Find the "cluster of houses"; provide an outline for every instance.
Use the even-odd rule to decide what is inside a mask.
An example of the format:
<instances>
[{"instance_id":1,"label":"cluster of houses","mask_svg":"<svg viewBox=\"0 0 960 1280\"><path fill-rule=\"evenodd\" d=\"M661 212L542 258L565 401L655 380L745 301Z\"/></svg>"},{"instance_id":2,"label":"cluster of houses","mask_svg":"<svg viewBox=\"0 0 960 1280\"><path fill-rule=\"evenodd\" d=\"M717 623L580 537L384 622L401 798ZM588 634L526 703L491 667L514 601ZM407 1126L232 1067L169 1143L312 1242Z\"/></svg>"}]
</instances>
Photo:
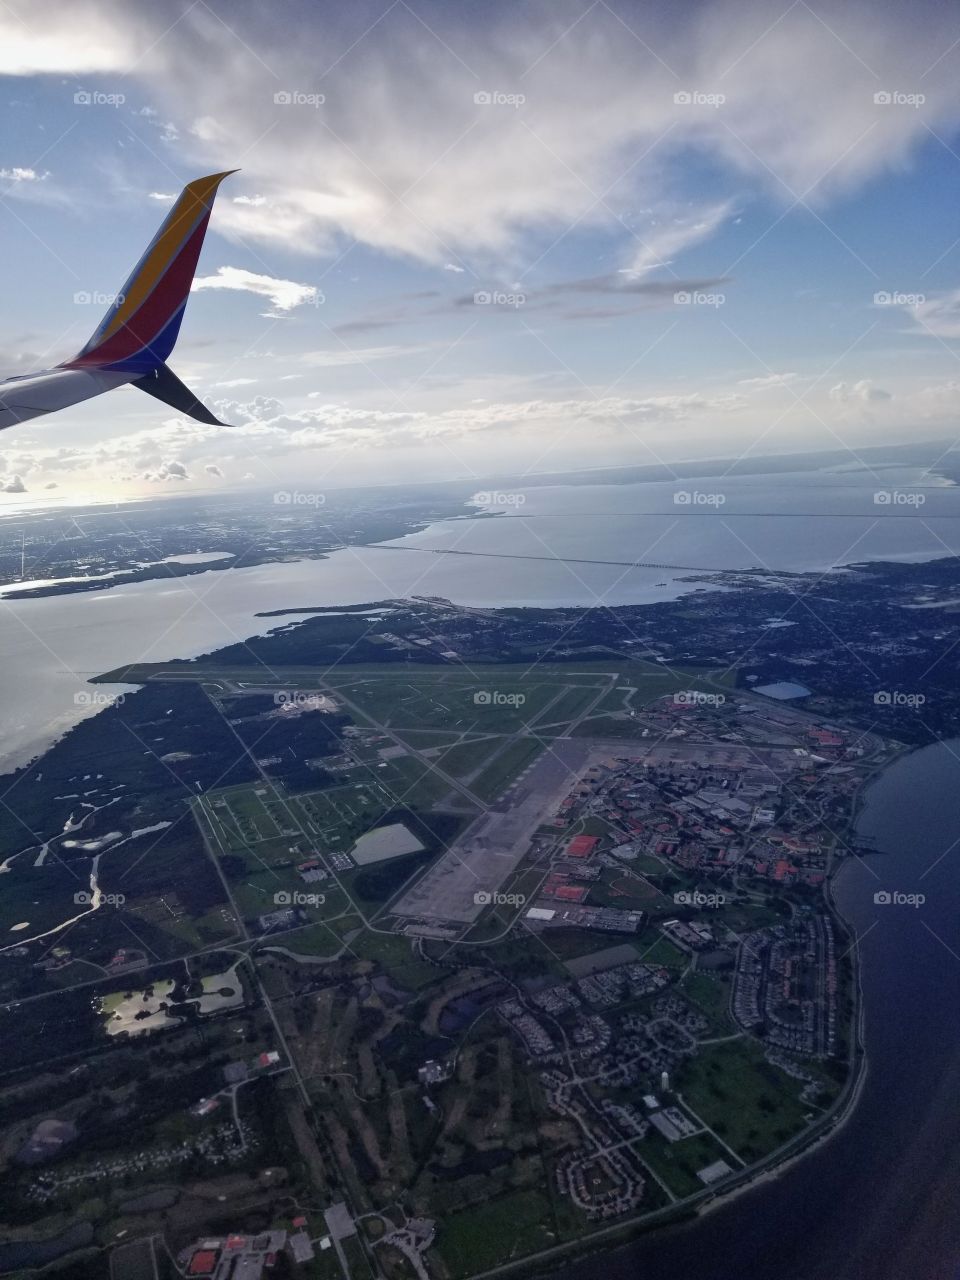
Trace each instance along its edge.
<instances>
[{"instance_id":1,"label":"cluster of houses","mask_svg":"<svg viewBox=\"0 0 960 1280\"><path fill-rule=\"evenodd\" d=\"M835 935L832 922L826 914L807 913L793 922L748 934L738 955L731 1007L736 1021L747 1030L762 1028L769 1047L808 1057L830 1057L836 1051L838 978Z\"/></svg>"}]
</instances>

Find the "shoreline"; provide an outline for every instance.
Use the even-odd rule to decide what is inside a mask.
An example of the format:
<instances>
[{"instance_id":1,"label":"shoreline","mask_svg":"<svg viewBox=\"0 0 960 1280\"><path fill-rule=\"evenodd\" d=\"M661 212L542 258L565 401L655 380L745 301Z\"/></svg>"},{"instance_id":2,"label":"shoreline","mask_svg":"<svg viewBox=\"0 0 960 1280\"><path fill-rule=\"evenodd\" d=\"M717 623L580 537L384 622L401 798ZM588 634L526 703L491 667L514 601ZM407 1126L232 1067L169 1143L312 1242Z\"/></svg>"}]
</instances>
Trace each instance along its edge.
<instances>
[{"instance_id":1,"label":"shoreline","mask_svg":"<svg viewBox=\"0 0 960 1280\"><path fill-rule=\"evenodd\" d=\"M818 1122L745 1171L725 1189L714 1191L707 1189L669 1207L601 1229L586 1236L470 1276L468 1280L485 1280L489 1277L528 1273L533 1276L556 1275L555 1267L627 1249L633 1241L672 1226L692 1225L763 1185L775 1181L842 1132L856 1111L869 1073L869 1060L865 1045L866 1012L863 995L860 950L852 924L841 913L834 896L834 881L849 861L849 855L835 864L824 885L824 899L831 915L851 942L854 1009L851 1018L851 1070L839 1096ZM861 813L863 792L895 763L919 748L900 743L900 749L867 776L854 794L849 822L852 832Z\"/></svg>"}]
</instances>

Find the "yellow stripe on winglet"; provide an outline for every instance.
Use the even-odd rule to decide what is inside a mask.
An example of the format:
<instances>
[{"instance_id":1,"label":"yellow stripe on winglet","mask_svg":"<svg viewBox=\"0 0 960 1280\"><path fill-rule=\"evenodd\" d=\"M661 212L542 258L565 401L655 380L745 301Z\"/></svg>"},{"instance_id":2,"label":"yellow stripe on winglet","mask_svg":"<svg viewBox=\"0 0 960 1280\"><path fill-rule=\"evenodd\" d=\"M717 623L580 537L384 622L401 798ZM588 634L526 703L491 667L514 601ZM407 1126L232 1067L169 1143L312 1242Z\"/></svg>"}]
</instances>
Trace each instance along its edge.
<instances>
[{"instance_id":1,"label":"yellow stripe on winglet","mask_svg":"<svg viewBox=\"0 0 960 1280\"><path fill-rule=\"evenodd\" d=\"M186 185L168 217L163 233L126 293L122 304L115 313L100 340L104 342L126 323L147 298L201 217L212 205L213 196L222 180L238 170L230 170L197 179Z\"/></svg>"}]
</instances>

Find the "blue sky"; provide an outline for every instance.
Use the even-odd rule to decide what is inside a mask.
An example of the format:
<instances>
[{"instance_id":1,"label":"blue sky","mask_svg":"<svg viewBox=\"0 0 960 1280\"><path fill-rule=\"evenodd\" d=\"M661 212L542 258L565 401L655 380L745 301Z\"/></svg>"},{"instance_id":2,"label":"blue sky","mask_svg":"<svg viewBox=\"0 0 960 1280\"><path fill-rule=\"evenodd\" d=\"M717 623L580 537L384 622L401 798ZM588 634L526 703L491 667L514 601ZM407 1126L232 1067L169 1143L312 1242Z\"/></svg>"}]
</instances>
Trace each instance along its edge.
<instances>
[{"instance_id":1,"label":"blue sky","mask_svg":"<svg viewBox=\"0 0 960 1280\"><path fill-rule=\"evenodd\" d=\"M9 0L0 11L0 216L6 287L0 326L0 373L23 373L72 355L87 337L184 182L205 172L240 167L221 189L173 368L236 426L229 431L183 421L131 389L4 433L0 446L0 499L9 504L303 482L331 486L816 449L957 436L960 349L960 13L946 5L760 4L643 5L623 3L356 4L106 0Z\"/></svg>"}]
</instances>

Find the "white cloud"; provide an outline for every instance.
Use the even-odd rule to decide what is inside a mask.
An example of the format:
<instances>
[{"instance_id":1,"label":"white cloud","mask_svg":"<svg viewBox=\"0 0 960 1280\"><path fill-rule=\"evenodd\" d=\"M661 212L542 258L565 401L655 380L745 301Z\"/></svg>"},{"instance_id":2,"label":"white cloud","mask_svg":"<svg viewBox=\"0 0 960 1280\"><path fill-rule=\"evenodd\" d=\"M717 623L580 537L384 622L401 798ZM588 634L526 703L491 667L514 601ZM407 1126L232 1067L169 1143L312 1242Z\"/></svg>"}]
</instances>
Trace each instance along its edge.
<instances>
[{"instance_id":1,"label":"white cloud","mask_svg":"<svg viewBox=\"0 0 960 1280\"><path fill-rule=\"evenodd\" d=\"M220 267L215 276L195 277L192 287L194 291L209 290L230 290L247 292L269 299L272 308L271 315L283 315L302 305L316 302L319 296L317 287L260 274L234 267Z\"/></svg>"},{"instance_id":2,"label":"white cloud","mask_svg":"<svg viewBox=\"0 0 960 1280\"><path fill-rule=\"evenodd\" d=\"M176 195L174 194L158 192L154 191L149 193L148 198L154 201L169 203L171 203L176 199Z\"/></svg>"},{"instance_id":3,"label":"white cloud","mask_svg":"<svg viewBox=\"0 0 960 1280\"><path fill-rule=\"evenodd\" d=\"M0 22L0 75L15 75L119 71L133 63L137 56L138 31L146 27L127 11L124 22L118 22L119 13L109 11L109 5L77 4L73 15L68 4L48 5L47 21L41 21L42 1L17 11L8 8Z\"/></svg>"},{"instance_id":4,"label":"white cloud","mask_svg":"<svg viewBox=\"0 0 960 1280\"><path fill-rule=\"evenodd\" d=\"M22 478L19 474L15 473L7 477L0 480L0 491L7 493L23 493L28 492Z\"/></svg>"},{"instance_id":5,"label":"white cloud","mask_svg":"<svg viewBox=\"0 0 960 1280\"><path fill-rule=\"evenodd\" d=\"M296 26L266 22L254 0L234 0L228 29L205 4L182 10L166 0L136 8L121 0L9 0L0 10L0 73L134 70L162 111L151 124L177 131L193 162L215 164L240 153L253 194L222 202L216 217L223 231L306 252L327 253L349 239L442 266L469 252L522 267L538 256L531 239L602 227L620 239L620 263L642 273L717 233L746 180L788 206L798 194L819 202L906 163L914 146L958 119L953 60L940 56L955 40L953 13L932 2L875 9L838 0L788 6L773 23L763 6L743 0L713 0L688 11L674 5L643 12L642 43L630 34L639 13L617 16L608 6L540 0L519 7L494 0L482 13L425 0L415 15L403 4L386 11L368 36L349 43L349 55L319 74L316 47ZM688 210L681 182L692 152L706 155L715 190ZM326 99L320 107L273 104L277 85L312 86L321 78ZM925 101L914 109L874 104L876 91L922 88ZM476 104L474 94L486 84L524 93L519 107ZM726 97L718 107L675 103L678 87ZM575 87L592 83L603 87L586 113ZM356 6L357 37L369 14Z\"/></svg>"},{"instance_id":6,"label":"white cloud","mask_svg":"<svg viewBox=\"0 0 960 1280\"><path fill-rule=\"evenodd\" d=\"M891 393L877 386L870 379L862 379L852 384L841 381L829 390L829 398L835 402L843 404L848 404L857 402L868 403L887 401L893 398Z\"/></svg>"},{"instance_id":7,"label":"white cloud","mask_svg":"<svg viewBox=\"0 0 960 1280\"><path fill-rule=\"evenodd\" d=\"M216 412L235 425L229 430L174 417L155 427L107 437L100 444L84 447L19 447L16 438L10 441L1 467L7 478L35 491L54 476L66 493L116 485L184 485L229 476L249 485L254 479L319 477L330 464L339 469L346 454L368 483L393 479L400 450L410 455L406 467L437 467L437 459L447 459L447 474L486 473L521 447L542 471L562 443L565 461L586 444L590 457L614 464L636 461L638 447L646 460L717 455L736 431L763 433L774 410L785 424L776 445L811 448L814 423L844 425L844 439L877 443L905 425L954 430L960 401L958 381L892 392L866 379L844 381L811 397L810 410L796 405L790 387L771 385L758 397L757 388L734 383L699 392L673 389L645 395L479 397L466 394L454 408L430 408L428 399L417 405L342 400L319 391L288 406L264 394L245 401L217 401ZM836 435L826 425L817 445L836 448Z\"/></svg>"},{"instance_id":8,"label":"white cloud","mask_svg":"<svg viewBox=\"0 0 960 1280\"><path fill-rule=\"evenodd\" d=\"M230 400L216 400L215 411L220 418L235 424L241 424L265 421L276 417L282 413L283 406L279 400L261 395L248 402L241 402Z\"/></svg>"},{"instance_id":9,"label":"white cloud","mask_svg":"<svg viewBox=\"0 0 960 1280\"><path fill-rule=\"evenodd\" d=\"M919 415L926 420L938 422L946 420L950 423L952 433L954 431L960 406L960 380L952 379L945 382L925 387L918 394Z\"/></svg>"},{"instance_id":10,"label":"white cloud","mask_svg":"<svg viewBox=\"0 0 960 1280\"><path fill-rule=\"evenodd\" d=\"M49 176L49 172L38 173L34 168L14 167L8 168L0 168L0 179L11 181L15 183L29 183L45 181Z\"/></svg>"},{"instance_id":11,"label":"white cloud","mask_svg":"<svg viewBox=\"0 0 960 1280\"><path fill-rule=\"evenodd\" d=\"M317 298L302 256L361 251L329 274L335 335L312 339L318 349L294 358L293 347L307 325L290 323L266 339L231 368L237 332L216 333L216 358L197 364L202 385L246 397L240 366L257 374L255 390L278 390L281 377L306 377L286 409L268 396L239 407L237 436L221 452L217 430L180 423L107 440L106 451L37 452L36 468L159 476L171 457L201 480L209 457L225 465L250 448L295 455L343 441L379 445L474 436L479 453L487 432L504 432L504 454L526 430L538 441L585 422L600 430L661 424L696 423L706 440L737 403L768 425L793 404L790 384L811 382L823 420L917 422L919 401L904 394L902 368L877 362L881 388L842 361L832 394L812 376L832 360L812 344L846 349L841 275L812 279L824 300L836 284L838 310L816 325L789 327L797 373L733 379L751 369L713 337L684 352L683 379L649 382L672 367L671 339L616 388L635 397L549 401L547 389L576 384L520 377L552 363L542 345L509 352L512 372L492 377L502 341L492 309L475 338L410 394L410 412L362 369L389 360L388 373L415 373L447 354L436 338L459 293L489 281L523 281L527 324L588 317L568 300L575 294L610 294L590 314L597 320L670 304L671 262L697 251L688 276L716 277L774 227L749 269L784 261L775 218L801 192L830 220L829 199L906 166L931 129L947 141L960 112L954 59L939 56L954 42L955 15L928 0L870 10L862 0L787 6L774 24L757 0L703 0L698 5L645 7L641 43L629 34L640 11L567 0L491 1L481 9L429 1L388 9L364 39L366 4L342 7L325 64L312 43L253 0L232 0L228 30L210 7L167 0L6 0L0 7L0 74L46 73L37 93L62 96L68 120L77 86L128 93L126 113L75 108L80 128L128 120L156 148L167 122L179 136L177 169L188 175L243 164L217 201L213 226L227 236L277 252L269 267L235 250L228 259L257 269L210 268L195 287L253 292L280 319ZM142 148L130 146L111 171L102 139L91 138L109 181L141 202L170 203L161 186L175 183ZM928 300L911 318L944 340L960 337L959 290ZM647 346L658 316L625 323L608 350L613 377ZM403 267L382 273L392 287L425 289L396 305L377 296L371 248L401 259ZM740 363L724 391L683 396L715 359ZM873 93L886 87L924 90L919 108L876 107ZM517 108L477 104L473 95L484 86L523 91L527 101ZM322 107L273 104L282 85L324 90ZM737 294L765 305L768 281L734 266ZM406 330L360 336L362 326L432 324L421 345L400 345ZM24 199L53 199L60 175L12 182ZM572 345L560 349L578 375L592 381L598 366L585 339L582 365ZM726 95L720 107L676 104L676 91L687 88ZM335 333L349 337L351 303L364 310L351 336L381 346L339 347ZM6 339L44 352L50 333ZM6 466L36 488L44 478L19 462ZM928 396L930 416L940 415L949 393ZM593 433L571 431L589 458ZM406 275L425 262L432 270L408 285ZM129 99L154 103L138 119ZM601 85L584 111L582 87ZM10 164L36 155L16 150L4 157ZM556 286L557 275L594 277ZM492 361L478 377L476 351ZM922 381L939 376L928 359ZM843 248L821 227L832 253Z\"/></svg>"},{"instance_id":12,"label":"white cloud","mask_svg":"<svg viewBox=\"0 0 960 1280\"><path fill-rule=\"evenodd\" d=\"M257 380L250 378L241 377L234 379L220 381L213 384L214 388L230 389L247 385L254 385Z\"/></svg>"},{"instance_id":13,"label":"white cloud","mask_svg":"<svg viewBox=\"0 0 960 1280\"><path fill-rule=\"evenodd\" d=\"M40 482L52 471L75 482L187 482L197 470L213 476L231 461L248 468L252 457L285 460L287 466L307 467L317 451L417 446L481 439L493 432L505 444L523 428L547 444L561 432L590 430L594 439L606 432L609 440L660 425L674 429L677 424L711 420L740 411L746 401L725 391L714 395L670 394L640 398L606 396L595 399L485 401L435 413L420 409L370 407L327 399L303 409L289 410L278 400L260 395L247 402L217 401L216 412L236 425L229 430L174 417L159 427L111 437L91 449L35 448L28 453L7 450L6 469L18 475L35 473Z\"/></svg>"},{"instance_id":14,"label":"white cloud","mask_svg":"<svg viewBox=\"0 0 960 1280\"><path fill-rule=\"evenodd\" d=\"M793 384L799 380L799 375L794 372L777 373L738 380L737 385L756 391L761 391Z\"/></svg>"},{"instance_id":15,"label":"white cloud","mask_svg":"<svg viewBox=\"0 0 960 1280\"><path fill-rule=\"evenodd\" d=\"M951 339L960 338L960 288L926 298L921 302L906 308L913 318L920 331L934 337Z\"/></svg>"},{"instance_id":16,"label":"white cloud","mask_svg":"<svg viewBox=\"0 0 960 1280\"><path fill-rule=\"evenodd\" d=\"M641 228L635 233L638 243L626 273L628 278L639 276L657 268L670 266L677 255L712 236L729 215L732 205L727 201L676 216L656 219L649 228Z\"/></svg>"},{"instance_id":17,"label":"white cloud","mask_svg":"<svg viewBox=\"0 0 960 1280\"><path fill-rule=\"evenodd\" d=\"M164 461L155 471L143 472L142 479L150 481L184 481L190 478L185 465L179 460Z\"/></svg>"}]
</instances>

